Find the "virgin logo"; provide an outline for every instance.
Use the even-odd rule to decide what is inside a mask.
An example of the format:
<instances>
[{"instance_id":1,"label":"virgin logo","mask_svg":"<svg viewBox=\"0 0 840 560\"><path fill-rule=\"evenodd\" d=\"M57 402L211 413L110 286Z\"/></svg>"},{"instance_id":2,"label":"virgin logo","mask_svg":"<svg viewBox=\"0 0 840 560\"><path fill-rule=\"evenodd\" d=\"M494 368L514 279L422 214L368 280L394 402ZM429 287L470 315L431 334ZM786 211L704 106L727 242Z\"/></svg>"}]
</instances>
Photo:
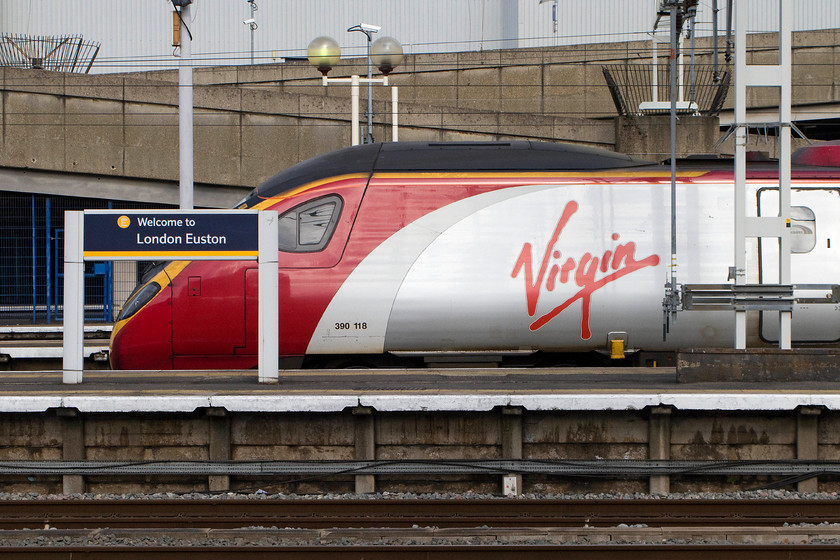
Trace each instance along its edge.
<instances>
[{"instance_id":1,"label":"virgin logo","mask_svg":"<svg viewBox=\"0 0 840 560\"><path fill-rule=\"evenodd\" d=\"M535 278L531 243L525 243L512 271L512 278L516 278L524 270L525 289L529 316L535 317L538 300L544 291L553 292L558 283L563 284L573 281L580 289L564 301L546 313L536 318L530 325L530 330L535 331L541 328L576 301L582 301L581 338L586 340L592 337L589 324L591 297L594 292L626 275L645 267L656 266L659 262L659 257L654 254L639 260L635 258L635 243L631 241L617 245L613 250L607 250L599 257L586 252L577 259L570 257L563 258L562 252L557 247L560 236L571 218L578 208L577 202L571 200L566 205L544 254ZM616 232L611 235L612 241L618 241L619 236Z\"/></svg>"}]
</instances>

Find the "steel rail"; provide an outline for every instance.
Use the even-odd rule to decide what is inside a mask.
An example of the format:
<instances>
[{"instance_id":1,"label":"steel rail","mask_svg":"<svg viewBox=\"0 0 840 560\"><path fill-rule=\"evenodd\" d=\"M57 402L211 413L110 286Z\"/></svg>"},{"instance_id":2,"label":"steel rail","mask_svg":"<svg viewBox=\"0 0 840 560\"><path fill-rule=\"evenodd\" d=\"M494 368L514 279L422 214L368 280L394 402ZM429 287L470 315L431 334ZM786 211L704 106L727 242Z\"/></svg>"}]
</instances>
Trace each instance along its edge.
<instances>
[{"instance_id":1,"label":"steel rail","mask_svg":"<svg viewBox=\"0 0 840 560\"><path fill-rule=\"evenodd\" d=\"M70 546L0 547L4 560L43 560L77 558L89 560L111 560L117 557L121 560L209 560L250 559L357 560L361 558L368 560L487 560L558 560L684 560L727 559L748 560L835 560L840 552L839 545L746 545L716 544L684 545L676 544L644 545L622 544L596 545L563 545L489 545L485 546L465 545L407 545L295 546L135 546Z\"/></svg>"},{"instance_id":2,"label":"steel rail","mask_svg":"<svg viewBox=\"0 0 840 560\"><path fill-rule=\"evenodd\" d=\"M835 500L727 499L461 499L291 499L260 497L251 499L231 498L205 499L44 499L0 500L0 530L36 529L159 528L191 528L228 529L254 526L307 528L311 529L383 527L401 528L422 527L454 528L497 527L614 527L621 524L654 527L780 527L786 524L802 524L840 523L840 508Z\"/></svg>"}]
</instances>

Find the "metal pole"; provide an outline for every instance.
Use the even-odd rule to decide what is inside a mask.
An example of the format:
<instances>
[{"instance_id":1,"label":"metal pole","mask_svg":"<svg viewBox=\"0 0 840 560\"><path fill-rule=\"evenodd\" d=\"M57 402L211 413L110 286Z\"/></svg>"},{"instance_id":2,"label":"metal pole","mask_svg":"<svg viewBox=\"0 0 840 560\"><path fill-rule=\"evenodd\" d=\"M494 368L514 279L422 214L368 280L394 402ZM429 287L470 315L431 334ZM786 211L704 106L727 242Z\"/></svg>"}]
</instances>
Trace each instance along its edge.
<instances>
[{"instance_id":1,"label":"metal pole","mask_svg":"<svg viewBox=\"0 0 840 560\"><path fill-rule=\"evenodd\" d=\"M779 129L780 141L779 164L780 197L779 206L779 217L789 220L791 215L790 204L791 160L791 110L792 88L791 81L792 47L791 36L793 13L793 2L789 0L779 0L780 19L779 44L780 86ZM791 283L791 262L790 229L785 227L779 238L779 281L782 285ZM792 343L792 313L788 311L780 311L780 350L790 350Z\"/></svg>"},{"instance_id":2,"label":"metal pole","mask_svg":"<svg viewBox=\"0 0 840 560\"><path fill-rule=\"evenodd\" d=\"M651 78L652 90L652 102L658 102L658 60L657 43L654 30L652 37L652 74Z\"/></svg>"},{"instance_id":3,"label":"metal pole","mask_svg":"<svg viewBox=\"0 0 840 560\"><path fill-rule=\"evenodd\" d=\"M392 97L392 142L398 142L398 88L395 84L391 89Z\"/></svg>"},{"instance_id":4,"label":"metal pole","mask_svg":"<svg viewBox=\"0 0 840 560\"><path fill-rule=\"evenodd\" d=\"M746 2L738 2L735 6L736 11L735 18L735 93L734 124L736 128L735 137L735 156L734 169L735 173L734 230L734 282L736 286L746 284L746 177L746 144L747 140L746 117L746 96L747 76L746 53ZM745 310L735 310L735 349L746 349L746 337L747 319ZM730 9L730 21L732 16Z\"/></svg>"},{"instance_id":5,"label":"metal pole","mask_svg":"<svg viewBox=\"0 0 840 560\"><path fill-rule=\"evenodd\" d=\"M671 289L675 292L677 284L677 274L676 270L677 264L677 242L676 213L677 209L676 198L676 125L677 83L677 52L679 48L677 28L677 8L676 3L672 3L670 7L670 114L670 160L671 182L671 253L670 276Z\"/></svg>"},{"instance_id":6,"label":"metal pole","mask_svg":"<svg viewBox=\"0 0 840 560\"><path fill-rule=\"evenodd\" d=\"M676 320L676 314L679 310L681 297L678 290L677 273L677 210L676 199L677 195L676 184L676 120L677 98L677 59L679 47L678 42L678 34L676 25L677 3L673 1L668 4L670 8L670 58L669 73L670 81L669 85L670 109L670 163L671 177L670 202L671 232L671 258L668 277L665 287L665 297L663 301L663 341L665 340L670 329L671 320Z\"/></svg>"},{"instance_id":7,"label":"metal pole","mask_svg":"<svg viewBox=\"0 0 840 560\"><path fill-rule=\"evenodd\" d=\"M249 24L250 32L250 62L252 66L254 63L254 32L255 30L253 22ZM250 17L252 21L254 19L255 5L253 0L249 2L250 6Z\"/></svg>"},{"instance_id":8,"label":"metal pole","mask_svg":"<svg viewBox=\"0 0 840 560\"><path fill-rule=\"evenodd\" d=\"M82 382L83 376L84 313L84 276L83 243L84 214L80 211L67 211L65 215L64 264L63 330L63 384L78 384Z\"/></svg>"},{"instance_id":9,"label":"metal pole","mask_svg":"<svg viewBox=\"0 0 840 560\"><path fill-rule=\"evenodd\" d=\"M351 78L351 143L352 147L360 144L360 121L359 117L360 109L360 102L359 98L360 94L360 89L359 76L353 75Z\"/></svg>"},{"instance_id":10,"label":"metal pole","mask_svg":"<svg viewBox=\"0 0 840 560\"><path fill-rule=\"evenodd\" d=\"M732 36L733 7L733 0L727 0L727 28L726 39L725 60L727 64L731 61L732 55L731 51L733 47Z\"/></svg>"},{"instance_id":11,"label":"metal pole","mask_svg":"<svg viewBox=\"0 0 840 560\"><path fill-rule=\"evenodd\" d=\"M373 116L372 97L372 69L370 56L371 42L371 35L368 33L364 33L367 37L367 68L368 90L367 128L367 132L366 143L373 143L372 125Z\"/></svg>"},{"instance_id":12,"label":"metal pole","mask_svg":"<svg viewBox=\"0 0 840 560\"><path fill-rule=\"evenodd\" d=\"M677 40L677 74L678 102L682 103L684 100L684 52L682 48L682 37L680 33L677 33Z\"/></svg>"},{"instance_id":13,"label":"metal pole","mask_svg":"<svg viewBox=\"0 0 840 560\"><path fill-rule=\"evenodd\" d=\"M181 18L180 28L181 54L179 64L179 191L180 209L189 210L193 208L193 84L191 56L191 36L186 24L190 17L190 4L182 5L180 12Z\"/></svg>"},{"instance_id":14,"label":"metal pole","mask_svg":"<svg viewBox=\"0 0 840 560\"><path fill-rule=\"evenodd\" d=\"M691 35L690 44L690 73L689 96L689 103L694 103L696 100L696 91L695 82L696 78L695 73L695 64L696 60L695 58L696 44L695 40L696 30L696 9L692 9L690 17L690 31Z\"/></svg>"},{"instance_id":15,"label":"metal pole","mask_svg":"<svg viewBox=\"0 0 840 560\"><path fill-rule=\"evenodd\" d=\"M713 73L714 81L717 82L720 80L718 65L718 7L717 0L713 0L712 5L713 29L713 65L714 69Z\"/></svg>"}]
</instances>

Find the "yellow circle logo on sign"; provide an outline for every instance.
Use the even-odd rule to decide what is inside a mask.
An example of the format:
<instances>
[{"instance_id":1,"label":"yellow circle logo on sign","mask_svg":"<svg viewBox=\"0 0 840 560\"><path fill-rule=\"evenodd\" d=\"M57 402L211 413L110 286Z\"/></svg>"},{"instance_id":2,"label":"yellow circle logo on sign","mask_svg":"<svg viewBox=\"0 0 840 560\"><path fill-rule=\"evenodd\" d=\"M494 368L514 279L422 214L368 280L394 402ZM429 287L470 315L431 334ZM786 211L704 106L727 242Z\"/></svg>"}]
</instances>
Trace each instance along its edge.
<instances>
[{"instance_id":1,"label":"yellow circle logo on sign","mask_svg":"<svg viewBox=\"0 0 840 560\"><path fill-rule=\"evenodd\" d=\"M125 229L125 228L129 227L130 223L130 219L129 217L125 215L121 215L118 219L117 221L117 225L121 228Z\"/></svg>"}]
</instances>

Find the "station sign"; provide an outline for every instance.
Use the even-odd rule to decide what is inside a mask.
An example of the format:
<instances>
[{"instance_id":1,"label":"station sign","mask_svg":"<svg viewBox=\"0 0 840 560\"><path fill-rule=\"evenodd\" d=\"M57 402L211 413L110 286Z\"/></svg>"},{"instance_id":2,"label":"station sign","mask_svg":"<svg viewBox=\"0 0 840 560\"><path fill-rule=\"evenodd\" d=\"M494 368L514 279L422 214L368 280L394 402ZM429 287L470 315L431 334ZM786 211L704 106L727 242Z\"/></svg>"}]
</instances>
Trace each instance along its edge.
<instances>
[{"instance_id":1,"label":"station sign","mask_svg":"<svg viewBox=\"0 0 840 560\"><path fill-rule=\"evenodd\" d=\"M141 260L206 259L219 260L242 259L256 259L258 255L258 212L254 210L200 211L165 210L87 210L84 214L83 260Z\"/></svg>"},{"instance_id":2,"label":"station sign","mask_svg":"<svg viewBox=\"0 0 840 560\"><path fill-rule=\"evenodd\" d=\"M258 370L260 383L274 383L278 382L279 324L278 214L274 210L90 210L65 212L64 263L63 378L65 385L82 383L84 367L84 272L86 260L256 260L258 272Z\"/></svg>"}]
</instances>

